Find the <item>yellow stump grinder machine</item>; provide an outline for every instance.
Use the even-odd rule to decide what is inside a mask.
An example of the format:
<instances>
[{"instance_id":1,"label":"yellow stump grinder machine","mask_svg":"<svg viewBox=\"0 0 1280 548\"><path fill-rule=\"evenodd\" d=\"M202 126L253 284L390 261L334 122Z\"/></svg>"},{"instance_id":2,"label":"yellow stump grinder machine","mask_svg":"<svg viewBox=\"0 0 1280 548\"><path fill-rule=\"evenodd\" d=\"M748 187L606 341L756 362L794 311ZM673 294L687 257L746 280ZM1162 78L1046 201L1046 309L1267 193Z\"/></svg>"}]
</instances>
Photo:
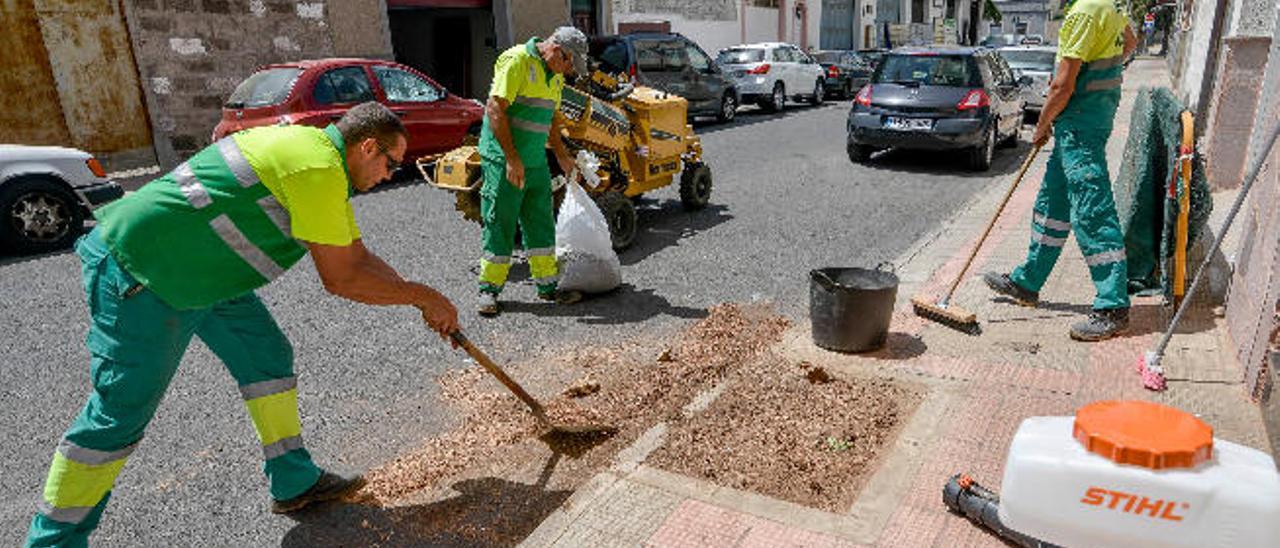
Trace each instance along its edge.
<instances>
[{"instance_id":1,"label":"yellow stump grinder machine","mask_svg":"<svg viewBox=\"0 0 1280 548\"><path fill-rule=\"evenodd\" d=\"M701 144L687 120L687 101L682 97L621 81L597 70L590 80L580 79L578 85L565 85L558 115L564 129L561 136L573 155L585 149L599 158L599 185L593 186L583 180L584 188L593 198L608 221L614 250L622 250L632 245L637 233L637 215L632 199L643 194L672 184L678 174L680 178L680 199L685 210L700 210L708 204L712 188L710 167L703 163ZM465 145L446 153L420 158L415 163L428 184L456 193L456 207L466 219L481 223L479 190L482 182L478 147ZM549 158L554 177L559 171L557 162ZM563 195L563 187L555 192L557 206Z\"/></svg>"}]
</instances>

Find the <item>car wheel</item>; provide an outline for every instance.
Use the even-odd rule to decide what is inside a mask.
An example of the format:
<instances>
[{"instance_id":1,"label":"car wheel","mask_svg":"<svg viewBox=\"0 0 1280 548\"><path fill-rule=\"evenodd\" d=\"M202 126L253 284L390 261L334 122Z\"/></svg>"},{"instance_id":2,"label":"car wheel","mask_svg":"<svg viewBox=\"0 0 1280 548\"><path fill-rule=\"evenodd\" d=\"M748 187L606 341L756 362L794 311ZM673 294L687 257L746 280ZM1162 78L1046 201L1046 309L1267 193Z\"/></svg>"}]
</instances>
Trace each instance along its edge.
<instances>
[{"instance_id":1,"label":"car wheel","mask_svg":"<svg viewBox=\"0 0 1280 548\"><path fill-rule=\"evenodd\" d=\"M736 117L737 101L732 92L729 92L724 95L721 102L720 109L717 116L718 121L725 123L730 122Z\"/></svg>"},{"instance_id":2,"label":"car wheel","mask_svg":"<svg viewBox=\"0 0 1280 548\"><path fill-rule=\"evenodd\" d=\"M991 165L994 153L996 137L994 128L990 128L984 135L983 143L971 149L969 160L970 168L975 171L985 171L989 169Z\"/></svg>"},{"instance_id":3,"label":"car wheel","mask_svg":"<svg viewBox=\"0 0 1280 548\"><path fill-rule=\"evenodd\" d=\"M859 164L869 162L871 154L876 150L874 148L868 145L862 145L851 142L847 142L847 153L850 160L854 163L858 163Z\"/></svg>"},{"instance_id":4,"label":"car wheel","mask_svg":"<svg viewBox=\"0 0 1280 548\"><path fill-rule=\"evenodd\" d=\"M712 190L712 178L710 168L701 162L687 165L681 177L680 188L680 196L683 208L687 211L694 211L703 209L708 205Z\"/></svg>"},{"instance_id":5,"label":"car wheel","mask_svg":"<svg viewBox=\"0 0 1280 548\"><path fill-rule=\"evenodd\" d=\"M612 246L615 251L621 251L629 247L636 237L638 220L636 211L631 200L621 193L616 191L611 191L605 193L595 200L609 225Z\"/></svg>"},{"instance_id":6,"label":"car wheel","mask_svg":"<svg viewBox=\"0 0 1280 548\"><path fill-rule=\"evenodd\" d=\"M825 97L825 93L823 81L820 79L815 82L814 90L810 101L813 106L821 105L824 101Z\"/></svg>"},{"instance_id":7,"label":"car wheel","mask_svg":"<svg viewBox=\"0 0 1280 548\"><path fill-rule=\"evenodd\" d=\"M17 180L6 185L0 192L0 245L21 253L38 253L67 248L82 234L85 212L77 198L58 181L34 177Z\"/></svg>"},{"instance_id":8,"label":"car wheel","mask_svg":"<svg viewBox=\"0 0 1280 548\"><path fill-rule=\"evenodd\" d=\"M763 106L767 110L771 112L781 112L785 107L786 96L784 85L780 82L776 82L770 96Z\"/></svg>"}]
</instances>

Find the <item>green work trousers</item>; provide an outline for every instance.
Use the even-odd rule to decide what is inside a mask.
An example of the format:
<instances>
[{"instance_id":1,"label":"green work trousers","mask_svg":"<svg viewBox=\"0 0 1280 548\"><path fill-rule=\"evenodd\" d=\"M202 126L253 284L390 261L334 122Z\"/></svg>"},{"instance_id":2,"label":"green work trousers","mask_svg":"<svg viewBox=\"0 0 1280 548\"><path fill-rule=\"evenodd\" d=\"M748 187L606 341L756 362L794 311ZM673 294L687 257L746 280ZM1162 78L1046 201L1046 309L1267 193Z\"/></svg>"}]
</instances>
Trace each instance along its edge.
<instances>
[{"instance_id":1,"label":"green work trousers","mask_svg":"<svg viewBox=\"0 0 1280 548\"><path fill-rule=\"evenodd\" d=\"M1098 310L1128 307L1125 245L1114 202L1105 154L1111 119L1107 118L1104 123L1092 128L1074 119L1060 119L1054 126L1055 143L1033 210L1031 242L1026 261L1012 272L1011 279L1021 287L1037 293L1042 288L1061 253L1069 232L1074 228L1077 242L1087 263L1096 292L1093 308Z\"/></svg>"},{"instance_id":2,"label":"green work trousers","mask_svg":"<svg viewBox=\"0 0 1280 548\"><path fill-rule=\"evenodd\" d=\"M480 263L479 287L481 291L498 294L502 291L510 270L517 226L520 228L532 278L540 294L554 294L558 279L558 267L555 255L555 224L549 166L544 163L526 164L524 189L517 188L507 179L505 162L485 158L482 162L481 214L483 221L483 256Z\"/></svg>"},{"instance_id":3,"label":"green work trousers","mask_svg":"<svg viewBox=\"0 0 1280 548\"><path fill-rule=\"evenodd\" d=\"M93 389L87 402L57 445L39 506L28 531L27 546L86 546L108 500L116 477L141 440L193 335L198 336L224 363L237 383L262 442L271 495L280 500L296 497L314 485L321 473L302 444L291 346L262 302L252 293L202 309L178 310L167 305L120 267L95 229L77 243L91 320L87 343L91 355L90 374Z\"/></svg>"}]
</instances>

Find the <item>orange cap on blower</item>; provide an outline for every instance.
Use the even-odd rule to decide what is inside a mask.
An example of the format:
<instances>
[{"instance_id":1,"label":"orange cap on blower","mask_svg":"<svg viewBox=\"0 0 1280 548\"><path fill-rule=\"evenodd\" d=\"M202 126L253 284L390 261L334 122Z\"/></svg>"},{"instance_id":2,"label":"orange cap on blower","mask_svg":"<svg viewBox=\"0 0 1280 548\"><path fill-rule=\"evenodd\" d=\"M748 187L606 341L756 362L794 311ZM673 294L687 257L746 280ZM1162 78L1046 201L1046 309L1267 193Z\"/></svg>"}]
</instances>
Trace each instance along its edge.
<instances>
[{"instance_id":1,"label":"orange cap on blower","mask_svg":"<svg viewBox=\"0 0 1280 548\"><path fill-rule=\"evenodd\" d=\"M1191 468L1211 458L1213 445L1213 429L1194 415L1172 407L1145 401L1103 401L1089 404L1077 410L1072 434L1089 451L1121 464L1135 465L1157 470L1173 468Z\"/></svg>"}]
</instances>

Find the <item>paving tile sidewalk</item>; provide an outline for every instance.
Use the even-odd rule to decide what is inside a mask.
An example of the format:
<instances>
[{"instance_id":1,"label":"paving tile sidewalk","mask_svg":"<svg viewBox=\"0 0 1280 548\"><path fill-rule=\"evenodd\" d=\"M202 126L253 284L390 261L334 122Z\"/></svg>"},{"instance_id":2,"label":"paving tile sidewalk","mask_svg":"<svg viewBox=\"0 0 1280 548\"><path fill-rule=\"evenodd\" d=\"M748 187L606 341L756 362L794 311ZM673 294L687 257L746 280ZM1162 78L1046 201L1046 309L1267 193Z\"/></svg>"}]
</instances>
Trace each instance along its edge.
<instances>
[{"instance_id":1,"label":"paving tile sidewalk","mask_svg":"<svg viewBox=\"0 0 1280 548\"><path fill-rule=\"evenodd\" d=\"M890 378L924 388L926 396L851 507L839 513L821 511L644 466L646 455L663 443L666 426L658 425L619 456L616 466L587 482L525 540L525 546L907 546L1005 546L1002 542L947 511L940 500L941 487L952 474L962 471L998 491L1009 441L1022 418L1040 415L1070 415L1081 405L1101 399L1146 399L1176 406L1203 417L1221 438L1268 451L1260 410L1248 399L1240 368L1223 349L1228 348L1222 324L1207 305L1196 308L1166 354L1170 390L1160 394L1144 391L1134 370L1135 359L1154 343L1173 313L1154 298L1136 298L1130 335L1098 344L1075 343L1067 338L1067 327L1088 312L1094 291L1077 245L1070 241L1034 310L999 301L972 275L962 283L952 301L979 314L985 333L974 338L914 317L908 299L915 293L937 295L954 275L1012 179L1010 174L959 211L941 229L923 239L897 261L902 280L888 349L856 357L823 351L813 345L805 322L789 331L777 351L794 360L807 360L838 376ZM1007 271L1020 262L1027 250L1031 209L1048 154L1042 152L996 225L970 272ZM1125 142L1132 101L1138 86L1168 83L1168 74L1159 60L1137 60L1127 73L1122 104L1107 151L1114 175ZM1220 218L1230 197L1216 196Z\"/></svg>"}]
</instances>

